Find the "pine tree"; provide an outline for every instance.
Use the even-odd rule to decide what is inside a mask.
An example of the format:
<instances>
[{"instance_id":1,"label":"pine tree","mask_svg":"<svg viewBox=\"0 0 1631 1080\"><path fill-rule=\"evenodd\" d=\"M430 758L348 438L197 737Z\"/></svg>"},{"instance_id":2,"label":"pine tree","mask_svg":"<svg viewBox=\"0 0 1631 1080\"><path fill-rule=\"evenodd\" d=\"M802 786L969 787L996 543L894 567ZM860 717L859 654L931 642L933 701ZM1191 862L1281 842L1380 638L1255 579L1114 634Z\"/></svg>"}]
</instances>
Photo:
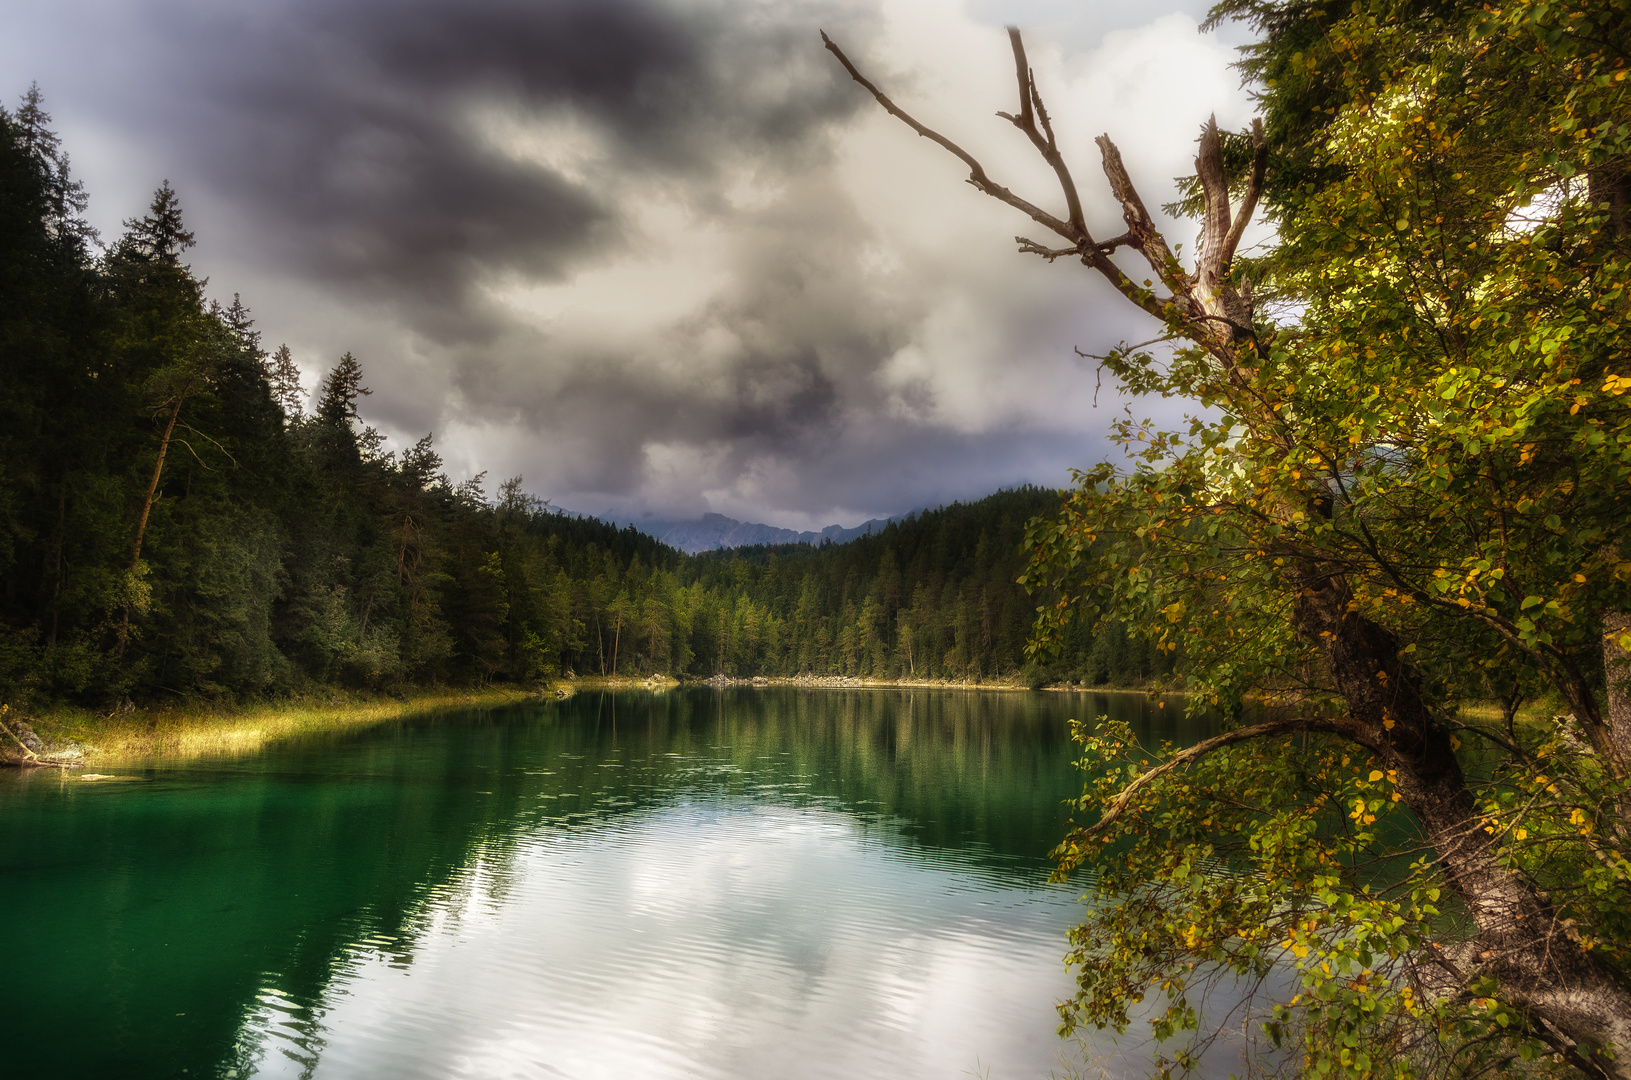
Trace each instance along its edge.
<instances>
[{"instance_id":1,"label":"pine tree","mask_svg":"<svg viewBox=\"0 0 1631 1080\"><path fill-rule=\"evenodd\" d=\"M142 217L124 221L126 233L115 249L115 259L138 264L157 264L189 270L180 264L180 254L195 245L195 235L184 227L178 195L166 179L155 193L147 214Z\"/></svg>"},{"instance_id":2,"label":"pine tree","mask_svg":"<svg viewBox=\"0 0 1631 1080\"><path fill-rule=\"evenodd\" d=\"M357 403L359 397L372 394L371 390L361 385L362 373L360 364L348 350L325 378L316 412L317 419L322 423L337 427L348 427L352 421L358 420Z\"/></svg>"},{"instance_id":3,"label":"pine tree","mask_svg":"<svg viewBox=\"0 0 1631 1080\"><path fill-rule=\"evenodd\" d=\"M281 343L275 351L263 360L263 370L274 400L290 423L297 423L304 418L305 391L301 379L301 373L287 345Z\"/></svg>"}]
</instances>

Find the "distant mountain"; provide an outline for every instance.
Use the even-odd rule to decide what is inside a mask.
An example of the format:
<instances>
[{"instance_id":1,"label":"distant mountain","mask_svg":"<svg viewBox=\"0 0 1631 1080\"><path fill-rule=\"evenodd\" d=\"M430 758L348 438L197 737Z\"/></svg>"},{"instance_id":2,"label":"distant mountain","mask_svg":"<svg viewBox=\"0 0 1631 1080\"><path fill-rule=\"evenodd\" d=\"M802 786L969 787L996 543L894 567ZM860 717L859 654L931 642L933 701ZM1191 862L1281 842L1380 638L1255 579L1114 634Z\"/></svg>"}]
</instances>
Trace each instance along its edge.
<instances>
[{"instance_id":1,"label":"distant mountain","mask_svg":"<svg viewBox=\"0 0 1631 1080\"><path fill-rule=\"evenodd\" d=\"M881 529L888 523L888 519L873 519L853 528L830 525L819 531L798 531L757 523L747 523L716 513L708 513L696 519L679 521L644 520L631 522L638 528L672 547L692 553L720 548L799 543L819 544L824 541L842 543Z\"/></svg>"},{"instance_id":2,"label":"distant mountain","mask_svg":"<svg viewBox=\"0 0 1631 1080\"><path fill-rule=\"evenodd\" d=\"M698 518L681 520L646 517L637 518L613 514L601 518L622 525L629 525L671 547L690 553L745 546L805 543L818 545L826 540L840 544L882 529L893 519L872 519L852 528L834 524L817 531L798 531L757 523L747 523L716 513L707 513Z\"/></svg>"}]
</instances>

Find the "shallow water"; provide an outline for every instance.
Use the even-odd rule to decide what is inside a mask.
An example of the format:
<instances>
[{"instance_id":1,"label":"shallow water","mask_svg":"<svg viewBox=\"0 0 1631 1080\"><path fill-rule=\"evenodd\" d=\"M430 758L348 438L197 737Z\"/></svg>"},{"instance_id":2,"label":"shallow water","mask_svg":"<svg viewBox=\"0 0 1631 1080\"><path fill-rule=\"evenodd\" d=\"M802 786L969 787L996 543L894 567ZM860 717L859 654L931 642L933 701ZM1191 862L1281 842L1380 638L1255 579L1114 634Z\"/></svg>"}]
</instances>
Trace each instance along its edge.
<instances>
[{"instance_id":1,"label":"shallow water","mask_svg":"<svg viewBox=\"0 0 1631 1080\"><path fill-rule=\"evenodd\" d=\"M1047 852L1063 835L1066 799L1080 790L1065 721L1111 711L1152 737L1192 743L1203 727L1128 695L776 689L579 695L568 702L429 716L223 762L108 771L142 776L141 783L91 784L44 772L0 778L0 890L10 926L0 1003L14 1030L32 1033L8 1048L10 1075L77 1077L1038 1077L1080 1061L1080 1049L1057 1039L1053 1006L1072 986L1061 960L1081 887L1047 885ZM1139 1072L1144 1047L1090 1046L1114 1074Z\"/></svg>"}]
</instances>

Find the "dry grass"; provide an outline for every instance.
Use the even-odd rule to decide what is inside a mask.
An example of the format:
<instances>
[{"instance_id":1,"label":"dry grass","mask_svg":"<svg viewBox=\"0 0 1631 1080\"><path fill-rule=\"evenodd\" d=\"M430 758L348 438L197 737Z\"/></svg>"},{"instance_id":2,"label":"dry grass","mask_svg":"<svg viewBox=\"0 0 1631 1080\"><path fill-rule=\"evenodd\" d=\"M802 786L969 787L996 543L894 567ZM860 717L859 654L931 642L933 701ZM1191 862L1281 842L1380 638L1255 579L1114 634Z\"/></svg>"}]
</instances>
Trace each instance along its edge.
<instances>
[{"instance_id":1,"label":"dry grass","mask_svg":"<svg viewBox=\"0 0 1631 1080\"><path fill-rule=\"evenodd\" d=\"M537 693L513 688L491 688L477 691L434 690L411 694L404 699L349 700L339 697L243 707L212 707L206 704L189 704L170 709L146 709L106 716L68 708L35 714L32 726L47 743L71 738L87 747L87 761L98 765L146 760L184 761L253 753L274 742L307 734L360 728L434 710L496 705L538 698Z\"/></svg>"}]
</instances>

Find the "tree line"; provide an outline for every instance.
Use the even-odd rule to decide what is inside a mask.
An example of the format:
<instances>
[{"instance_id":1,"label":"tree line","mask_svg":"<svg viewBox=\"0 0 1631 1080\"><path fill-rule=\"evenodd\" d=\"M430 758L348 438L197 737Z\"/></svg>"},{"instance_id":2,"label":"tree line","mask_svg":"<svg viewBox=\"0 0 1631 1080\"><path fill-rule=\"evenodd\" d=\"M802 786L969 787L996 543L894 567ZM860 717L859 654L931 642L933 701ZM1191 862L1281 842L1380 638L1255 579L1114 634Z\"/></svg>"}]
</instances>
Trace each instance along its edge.
<instances>
[{"instance_id":1,"label":"tree line","mask_svg":"<svg viewBox=\"0 0 1631 1080\"><path fill-rule=\"evenodd\" d=\"M688 557L635 530L555 512L514 477L488 493L484 475L457 482L447 476L430 435L397 452L358 413L368 390L362 364L348 352L329 369L311 406L288 347L266 348L243 302L216 303L183 258L194 239L168 182L106 247L82 217L87 201L34 88L15 112L0 112L0 548L0 692L14 699L93 704L159 698L255 699L335 685L386 690L416 684L530 683L564 674L707 676L845 675L884 678L1137 681L1171 671L1171 660L1115 627L1083 630L1047 668L1026 667L1025 647L1037 602L1019 586L1026 521L1058 509L1059 494L1030 486L916 515L847 545L761 547Z\"/></svg>"}]
</instances>

